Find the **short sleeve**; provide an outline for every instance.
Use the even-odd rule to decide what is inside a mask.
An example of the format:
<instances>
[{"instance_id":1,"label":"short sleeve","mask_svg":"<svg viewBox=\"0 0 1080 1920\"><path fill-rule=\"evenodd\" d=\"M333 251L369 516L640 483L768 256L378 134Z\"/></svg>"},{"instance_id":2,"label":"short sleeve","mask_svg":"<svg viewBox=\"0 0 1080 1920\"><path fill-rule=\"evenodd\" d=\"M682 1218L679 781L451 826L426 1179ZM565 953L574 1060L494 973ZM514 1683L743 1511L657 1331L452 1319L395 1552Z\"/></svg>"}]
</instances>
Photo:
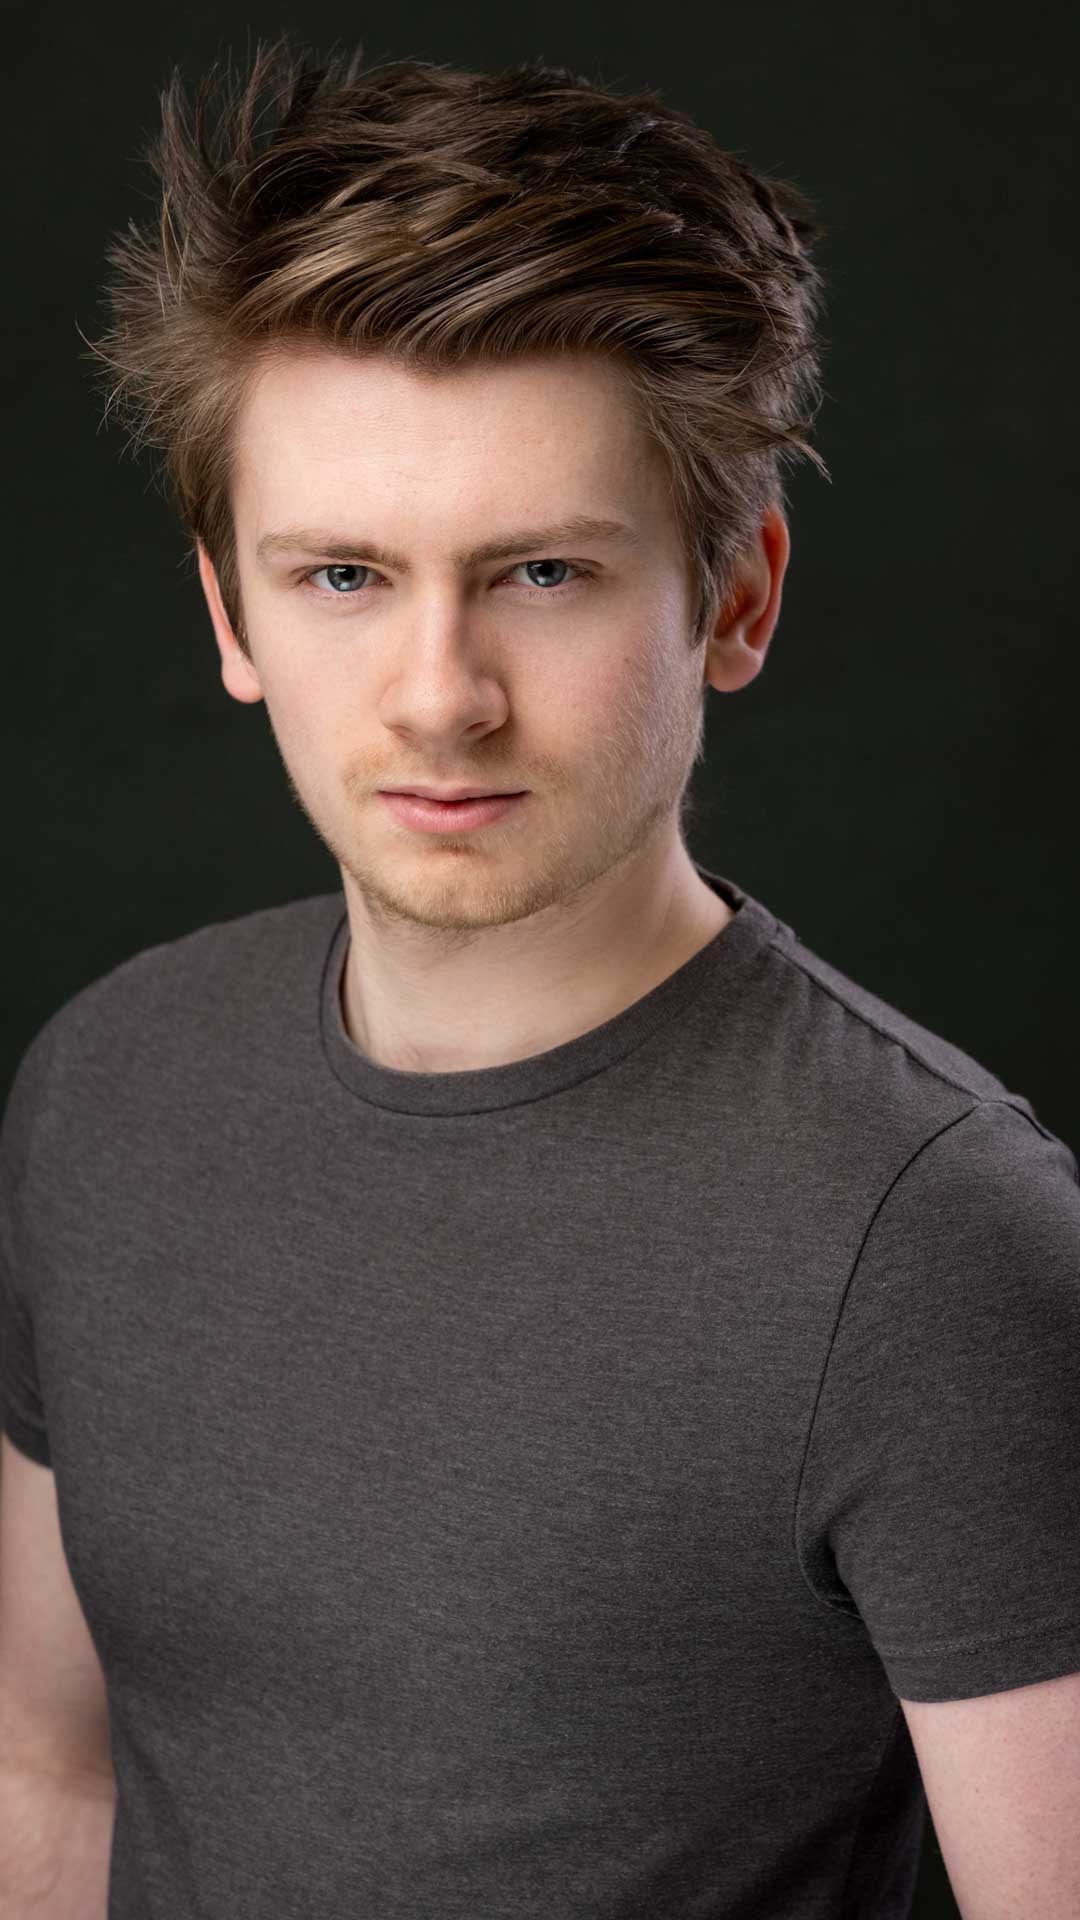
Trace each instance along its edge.
<instances>
[{"instance_id":1,"label":"short sleeve","mask_svg":"<svg viewBox=\"0 0 1080 1920\"><path fill-rule=\"evenodd\" d=\"M809 1584L826 1605L860 1618L898 1697L919 1701L949 1700L1011 1689L1080 1670L1080 1187L1075 1156L1064 1143L1006 1101L985 1100L931 1139L906 1167L876 1209L850 1280L825 1368L806 1453L796 1510L800 1560Z\"/></svg>"},{"instance_id":2,"label":"short sleeve","mask_svg":"<svg viewBox=\"0 0 1080 1920\"><path fill-rule=\"evenodd\" d=\"M0 1422L12 1443L40 1464L51 1466L51 1455L33 1337L33 1274L28 1256L31 1223L26 1218L35 1132L45 1104L54 1030L51 1022L37 1033L20 1060L0 1124Z\"/></svg>"}]
</instances>

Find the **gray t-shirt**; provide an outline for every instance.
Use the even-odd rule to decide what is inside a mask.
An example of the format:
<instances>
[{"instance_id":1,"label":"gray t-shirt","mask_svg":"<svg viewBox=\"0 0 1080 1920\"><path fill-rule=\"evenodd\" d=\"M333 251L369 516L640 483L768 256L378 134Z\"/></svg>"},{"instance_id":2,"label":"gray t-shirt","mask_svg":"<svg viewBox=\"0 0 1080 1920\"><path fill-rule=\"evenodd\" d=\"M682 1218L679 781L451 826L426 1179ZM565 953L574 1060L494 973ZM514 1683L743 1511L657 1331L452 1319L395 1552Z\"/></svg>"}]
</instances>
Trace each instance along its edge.
<instances>
[{"instance_id":1,"label":"gray t-shirt","mask_svg":"<svg viewBox=\"0 0 1080 1920\"><path fill-rule=\"evenodd\" d=\"M55 1471L65 1552L107 1679L118 1796L108 1920L758 1920L901 1920L910 1910L927 1805L899 1699L945 1700L1019 1687L1080 1668L1080 1196L1075 1155L990 1071L837 972L734 882L698 868L738 912L723 931L664 982L596 1029L525 1060L467 1072L414 1074L373 1064L347 1038L339 993L349 927L340 890L238 917L144 950L77 993L37 1032L21 1060L0 1134L4 1419L12 1442Z\"/></svg>"}]
</instances>

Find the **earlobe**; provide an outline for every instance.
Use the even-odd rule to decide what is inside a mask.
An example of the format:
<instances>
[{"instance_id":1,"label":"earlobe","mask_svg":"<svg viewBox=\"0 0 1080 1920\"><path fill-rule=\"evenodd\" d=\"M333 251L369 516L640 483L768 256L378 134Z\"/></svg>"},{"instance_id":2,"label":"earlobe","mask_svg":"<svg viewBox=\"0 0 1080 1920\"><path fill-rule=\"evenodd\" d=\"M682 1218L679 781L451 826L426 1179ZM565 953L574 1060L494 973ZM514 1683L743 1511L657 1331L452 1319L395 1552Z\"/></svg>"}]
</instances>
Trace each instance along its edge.
<instances>
[{"instance_id":1,"label":"earlobe","mask_svg":"<svg viewBox=\"0 0 1080 1920\"><path fill-rule=\"evenodd\" d=\"M233 698L246 703L253 703L263 698L263 693L253 664L239 646L224 606L215 569L202 543L197 541L197 559L200 576L221 660L222 683Z\"/></svg>"}]
</instances>

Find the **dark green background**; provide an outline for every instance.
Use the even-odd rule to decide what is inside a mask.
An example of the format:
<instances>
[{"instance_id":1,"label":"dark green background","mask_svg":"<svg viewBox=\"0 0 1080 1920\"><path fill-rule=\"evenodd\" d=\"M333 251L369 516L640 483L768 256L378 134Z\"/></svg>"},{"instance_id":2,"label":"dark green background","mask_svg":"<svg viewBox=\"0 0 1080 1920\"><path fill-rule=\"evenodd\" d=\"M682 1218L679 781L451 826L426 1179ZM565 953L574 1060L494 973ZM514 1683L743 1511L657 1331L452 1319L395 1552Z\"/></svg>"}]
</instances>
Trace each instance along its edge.
<instances>
[{"instance_id":1,"label":"dark green background","mask_svg":"<svg viewBox=\"0 0 1080 1920\"><path fill-rule=\"evenodd\" d=\"M321 3L286 12L161 0L142 12L85 11L64 0L8 26L6 266L10 508L6 517L7 691L3 758L7 925L0 1098L32 1033L70 994L134 952L209 922L337 886L339 871L288 794L263 705L241 706L226 695L197 575L145 461L124 457L120 431L104 429L78 330L97 332L106 235L153 211L153 178L138 157L173 62L191 82L219 52L236 56L282 29L320 53L362 42L370 62L409 55L488 69L538 56L622 91L653 84L755 168L795 179L811 196L828 231L817 255L828 280L826 394L816 432L833 484L806 466L792 479L792 557L766 671L737 696L709 693L708 759L695 778L694 854L760 897L831 963L969 1052L1031 1100L1044 1122L1080 1148L1075 933L1077 920L1076 293L1075 13L1061 6L996 17L982 10L809 4L521 6L352 8ZM930 1828L916 1910L918 1920L956 1914Z\"/></svg>"}]
</instances>

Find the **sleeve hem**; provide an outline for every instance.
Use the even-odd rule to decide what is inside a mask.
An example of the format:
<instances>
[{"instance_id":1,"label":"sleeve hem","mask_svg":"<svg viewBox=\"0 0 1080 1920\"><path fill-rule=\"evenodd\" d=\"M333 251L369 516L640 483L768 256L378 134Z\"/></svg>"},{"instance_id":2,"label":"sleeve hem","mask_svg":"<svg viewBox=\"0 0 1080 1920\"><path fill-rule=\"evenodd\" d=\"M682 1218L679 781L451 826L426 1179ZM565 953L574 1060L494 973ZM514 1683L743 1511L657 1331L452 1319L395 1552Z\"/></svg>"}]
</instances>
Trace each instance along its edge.
<instances>
[{"instance_id":1,"label":"sleeve hem","mask_svg":"<svg viewBox=\"0 0 1080 1920\"><path fill-rule=\"evenodd\" d=\"M22 1418L12 1407L8 1406L4 1411L3 1428L11 1442L23 1453L39 1464L51 1468L52 1464L50 1447L46 1432Z\"/></svg>"},{"instance_id":2,"label":"sleeve hem","mask_svg":"<svg viewBox=\"0 0 1080 1920\"><path fill-rule=\"evenodd\" d=\"M1043 1627L965 1649L953 1648L946 1652L911 1653L895 1658L880 1654L892 1690L900 1698L925 1702L953 1700L1012 1690L1080 1672L1080 1619L1051 1628Z\"/></svg>"}]
</instances>

